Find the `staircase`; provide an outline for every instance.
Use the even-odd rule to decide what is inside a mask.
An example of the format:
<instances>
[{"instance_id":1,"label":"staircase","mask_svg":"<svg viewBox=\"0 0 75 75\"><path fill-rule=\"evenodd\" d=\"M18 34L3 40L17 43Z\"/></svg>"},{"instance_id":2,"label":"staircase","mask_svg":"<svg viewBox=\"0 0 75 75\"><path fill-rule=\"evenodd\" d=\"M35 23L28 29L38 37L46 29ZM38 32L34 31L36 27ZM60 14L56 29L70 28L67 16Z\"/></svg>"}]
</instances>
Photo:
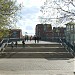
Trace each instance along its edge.
<instances>
[{"instance_id":1,"label":"staircase","mask_svg":"<svg viewBox=\"0 0 75 75\"><path fill-rule=\"evenodd\" d=\"M2 56L0 56L2 58L73 58L73 55L66 50L60 43L55 44L57 43L53 44L25 44L25 47L22 47L22 44L18 44L18 47L17 48L15 47L12 49L10 44L8 45L2 54Z\"/></svg>"}]
</instances>

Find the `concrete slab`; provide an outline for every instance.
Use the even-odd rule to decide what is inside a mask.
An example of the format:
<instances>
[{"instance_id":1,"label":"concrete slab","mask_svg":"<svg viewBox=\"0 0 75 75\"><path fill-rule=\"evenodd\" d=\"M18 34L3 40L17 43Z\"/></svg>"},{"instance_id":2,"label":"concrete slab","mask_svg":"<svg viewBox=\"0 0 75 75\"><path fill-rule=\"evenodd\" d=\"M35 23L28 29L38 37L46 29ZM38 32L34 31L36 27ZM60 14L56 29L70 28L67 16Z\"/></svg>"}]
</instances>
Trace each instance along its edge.
<instances>
[{"instance_id":1,"label":"concrete slab","mask_svg":"<svg viewBox=\"0 0 75 75\"><path fill-rule=\"evenodd\" d=\"M75 75L73 74L74 68L74 63L73 61L72 63L73 59L53 59L47 58L49 59L41 58L35 58L37 59L33 58L26 58L22 59L18 58L20 59L0 59L0 75Z\"/></svg>"}]
</instances>

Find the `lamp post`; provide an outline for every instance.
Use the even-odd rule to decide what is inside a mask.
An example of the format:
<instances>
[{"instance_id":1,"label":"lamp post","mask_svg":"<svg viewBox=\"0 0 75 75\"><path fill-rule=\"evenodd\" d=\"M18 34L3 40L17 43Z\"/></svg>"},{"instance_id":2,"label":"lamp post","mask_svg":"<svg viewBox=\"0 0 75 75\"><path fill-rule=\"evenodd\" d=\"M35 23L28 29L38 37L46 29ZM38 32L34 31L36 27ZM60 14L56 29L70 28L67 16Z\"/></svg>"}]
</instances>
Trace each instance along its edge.
<instances>
[{"instance_id":1,"label":"lamp post","mask_svg":"<svg viewBox=\"0 0 75 75\"><path fill-rule=\"evenodd\" d=\"M26 41L27 32L25 32L25 39Z\"/></svg>"},{"instance_id":2,"label":"lamp post","mask_svg":"<svg viewBox=\"0 0 75 75\"><path fill-rule=\"evenodd\" d=\"M25 37L27 34L27 32L25 32Z\"/></svg>"}]
</instances>

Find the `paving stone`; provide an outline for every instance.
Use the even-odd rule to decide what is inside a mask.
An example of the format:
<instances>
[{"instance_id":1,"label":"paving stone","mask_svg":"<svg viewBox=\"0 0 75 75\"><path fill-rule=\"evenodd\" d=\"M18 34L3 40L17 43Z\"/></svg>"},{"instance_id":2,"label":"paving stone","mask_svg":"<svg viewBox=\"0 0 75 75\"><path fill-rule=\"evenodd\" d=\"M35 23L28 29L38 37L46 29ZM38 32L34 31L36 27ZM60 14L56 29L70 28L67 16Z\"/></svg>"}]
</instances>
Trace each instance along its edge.
<instances>
[{"instance_id":1,"label":"paving stone","mask_svg":"<svg viewBox=\"0 0 75 75\"><path fill-rule=\"evenodd\" d=\"M10 75L14 74L15 75L22 75L20 74L25 75L73 75L74 66L74 62L71 61L74 59L65 59L67 60L61 59L63 60L59 59L48 59L50 60L43 58L35 58L37 59L31 58L27 58L25 59L1 59L0 62L0 74L3 75L8 75L6 74Z\"/></svg>"}]
</instances>

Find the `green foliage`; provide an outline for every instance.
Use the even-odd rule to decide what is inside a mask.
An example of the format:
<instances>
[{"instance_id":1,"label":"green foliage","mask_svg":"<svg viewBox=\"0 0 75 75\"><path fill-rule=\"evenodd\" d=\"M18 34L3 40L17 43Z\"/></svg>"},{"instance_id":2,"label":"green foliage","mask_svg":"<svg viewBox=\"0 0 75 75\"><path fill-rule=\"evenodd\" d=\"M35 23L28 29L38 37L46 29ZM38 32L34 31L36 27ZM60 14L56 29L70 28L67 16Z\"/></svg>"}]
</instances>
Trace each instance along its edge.
<instances>
[{"instance_id":1,"label":"green foliage","mask_svg":"<svg viewBox=\"0 0 75 75\"><path fill-rule=\"evenodd\" d=\"M5 36L3 35L6 34L6 30L10 27L9 26L13 27L11 26L12 24L13 23L17 21L17 15L19 10L21 10L21 5L16 4L16 0L15 1L13 0L0 0L0 37L1 37ZM7 32L8 34L8 31Z\"/></svg>"}]
</instances>

